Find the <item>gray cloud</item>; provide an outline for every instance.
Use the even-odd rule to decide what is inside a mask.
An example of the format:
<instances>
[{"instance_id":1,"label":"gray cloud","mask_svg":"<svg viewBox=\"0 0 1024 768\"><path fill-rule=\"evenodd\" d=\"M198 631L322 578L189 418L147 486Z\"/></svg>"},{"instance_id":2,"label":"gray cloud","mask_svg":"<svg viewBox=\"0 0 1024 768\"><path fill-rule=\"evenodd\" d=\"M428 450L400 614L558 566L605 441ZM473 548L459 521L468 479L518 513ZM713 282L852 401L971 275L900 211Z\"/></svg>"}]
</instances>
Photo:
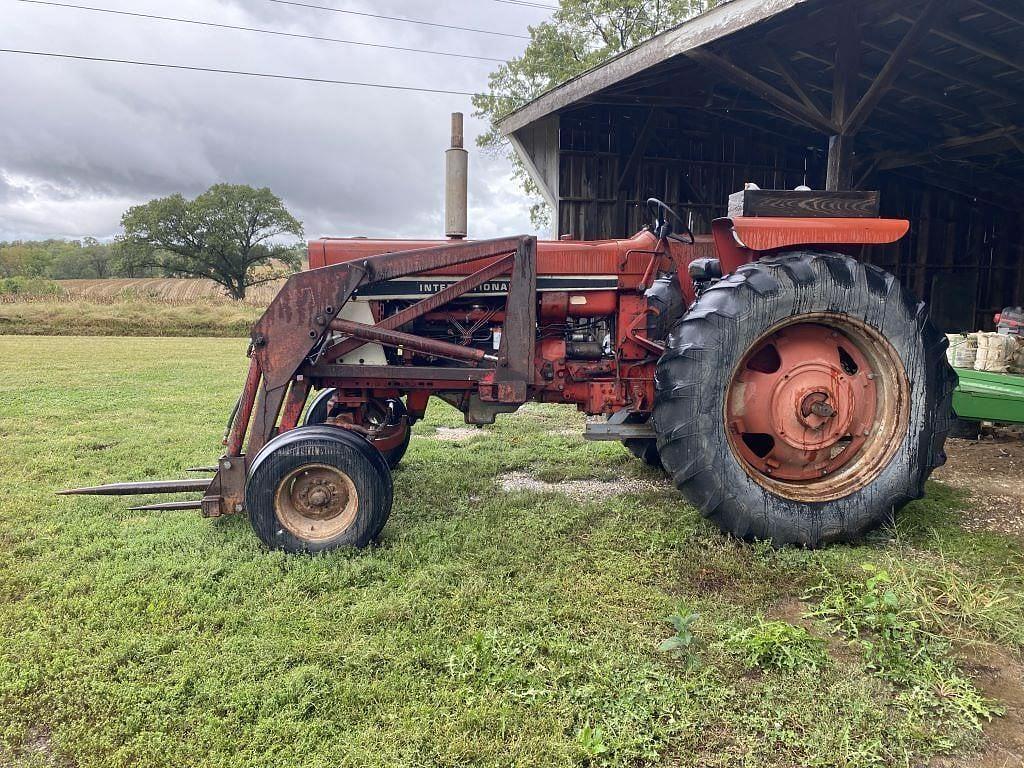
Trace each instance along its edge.
<instances>
[{"instance_id":1,"label":"gray cloud","mask_svg":"<svg viewBox=\"0 0 1024 768\"><path fill-rule=\"evenodd\" d=\"M313 84L0 54L0 93L4 94L0 129L0 238L115 234L125 207L176 191L192 196L218 180L270 186L305 223L308 234L436 237L441 234L443 157L450 111L466 111L470 139L482 130L466 97ZM0 47L26 49L470 91L482 90L492 65L484 62L353 47L17 3L3 4ZM488 56L515 56L525 41L379 21L256 0L216 3L188 0L170 3L103 0L106 7ZM480 237L529 231L528 206L510 181L507 162L471 150L471 234ZM454 0L444 5L410 0L332 0L333 6L522 33L543 14L486 0Z\"/></svg>"}]
</instances>

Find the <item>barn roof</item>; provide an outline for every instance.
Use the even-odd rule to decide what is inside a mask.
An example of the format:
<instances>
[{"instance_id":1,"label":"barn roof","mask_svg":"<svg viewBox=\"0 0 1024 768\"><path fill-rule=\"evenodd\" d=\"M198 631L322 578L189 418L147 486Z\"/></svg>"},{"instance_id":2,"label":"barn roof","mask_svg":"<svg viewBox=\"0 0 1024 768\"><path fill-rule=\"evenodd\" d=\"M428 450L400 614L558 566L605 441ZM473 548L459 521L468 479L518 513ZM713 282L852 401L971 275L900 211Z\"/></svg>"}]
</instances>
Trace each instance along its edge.
<instances>
[{"instance_id":1,"label":"barn roof","mask_svg":"<svg viewBox=\"0 0 1024 768\"><path fill-rule=\"evenodd\" d=\"M809 0L726 0L710 10L678 25L623 53L549 90L537 98L511 113L500 122L503 133L511 133L538 119L578 102L675 57L769 18Z\"/></svg>"},{"instance_id":2,"label":"barn roof","mask_svg":"<svg viewBox=\"0 0 1024 768\"><path fill-rule=\"evenodd\" d=\"M675 27L536 98L501 121L500 128L524 155L523 137L550 117L593 105L683 111L754 129L770 139L823 146L826 137L855 138L855 151L833 153L857 177L896 169L918 173L929 183L966 194L979 194L1004 207L1020 206L1024 181L1024 7L1015 0L732 0Z\"/></svg>"}]
</instances>

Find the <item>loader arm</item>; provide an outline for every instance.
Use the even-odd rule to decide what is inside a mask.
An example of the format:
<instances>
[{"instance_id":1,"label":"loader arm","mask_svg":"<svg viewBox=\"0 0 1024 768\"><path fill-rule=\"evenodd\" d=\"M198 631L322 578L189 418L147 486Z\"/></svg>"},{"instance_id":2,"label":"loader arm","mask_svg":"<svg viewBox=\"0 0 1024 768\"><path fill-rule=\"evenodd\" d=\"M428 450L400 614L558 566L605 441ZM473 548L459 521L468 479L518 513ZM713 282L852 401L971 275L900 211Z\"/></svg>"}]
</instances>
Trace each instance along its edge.
<instances>
[{"instance_id":1,"label":"loader arm","mask_svg":"<svg viewBox=\"0 0 1024 768\"><path fill-rule=\"evenodd\" d=\"M471 370L473 384L490 388L494 400L515 405L525 403L533 368L534 333L536 325L536 239L529 235L474 242L454 242L436 246L381 254L298 273L290 277L252 330L249 371L225 439L226 450L212 479L123 483L70 490L63 493L111 495L205 491L202 502L172 502L147 507L170 510L198 506L206 518L243 512L247 472L252 460L273 436L296 427L310 390L309 373L337 372L339 366L327 366L338 353L321 362L317 353L324 352L329 334L340 333L347 337L340 345L358 346L368 340L387 346L403 347L442 357L464 361L470 368L448 370L447 375ZM496 355L483 354L480 350L399 331L402 322L476 287L482 282L504 272L512 275L506 310L506 332ZM480 268L436 298L424 300L398 317L367 325L341 319L342 309L360 289L401 277L480 261ZM423 369L411 365L409 373L390 366L345 366L349 378L379 376L383 368L392 376L423 376Z\"/></svg>"}]
</instances>

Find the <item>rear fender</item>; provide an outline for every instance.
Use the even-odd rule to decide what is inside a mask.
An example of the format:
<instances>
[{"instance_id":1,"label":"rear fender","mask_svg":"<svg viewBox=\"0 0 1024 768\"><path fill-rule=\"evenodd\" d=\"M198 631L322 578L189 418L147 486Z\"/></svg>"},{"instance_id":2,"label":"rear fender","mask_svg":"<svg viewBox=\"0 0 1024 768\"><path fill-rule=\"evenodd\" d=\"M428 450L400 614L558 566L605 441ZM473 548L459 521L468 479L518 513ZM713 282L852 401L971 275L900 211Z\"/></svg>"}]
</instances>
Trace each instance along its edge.
<instances>
[{"instance_id":1,"label":"rear fender","mask_svg":"<svg viewBox=\"0 0 1024 768\"><path fill-rule=\"evenodd\" d=\"M712 232L723 274L733 273L741 265L756 260L770 253L797 246L818 246L829 250L848 251L850 247L895 243L907 234L910 225L907 220L866 218L768 218L737 217L716 219L712 225Z\"/></svg>"}]
</instances>

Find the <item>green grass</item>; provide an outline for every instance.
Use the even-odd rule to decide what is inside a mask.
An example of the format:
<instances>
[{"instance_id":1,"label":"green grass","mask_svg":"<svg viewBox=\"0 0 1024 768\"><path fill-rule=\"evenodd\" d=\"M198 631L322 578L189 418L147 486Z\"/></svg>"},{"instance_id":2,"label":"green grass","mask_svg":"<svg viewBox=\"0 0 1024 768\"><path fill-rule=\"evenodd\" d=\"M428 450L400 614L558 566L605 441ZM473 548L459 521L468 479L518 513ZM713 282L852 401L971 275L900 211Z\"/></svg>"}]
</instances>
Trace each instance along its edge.
<instances>
[{"instance_id":1,"label":"green grass","mask_svg":"<svg viewBox=\"0 0 1024 768\"><path fill-rule=\"evenodd\" d=\"M997 536L966 533L955 521L960 495L939 486L905 512L896 530L879 533L864 545L813 552L740 544L721 535L665 485L631 496L605 495L578 502L555 493L503 493L496 479L508 470L527 471L546 480L629 477L660 478L614 444L591 444L558 431L583 424L571 409L534 405L463 443L429 439L438 426L458 426L460 415L435 402L395 477L395 509L378 545L366 551L297 558L262 550L244 518L205 522L194 513L138 514L119 499L54 497L54 488L119 480L174 477L217 456L223 423L243 380L245 343L232 339L0 338L0 766L499 766L516 765L911 766L939 753L965 753L979 746L982 726L994 708L957 660L977 643L996 643L1018 656L1024 647L1024 561L1018 543ZM907 675L906 660L919 650L943 679ZM895 640L884 657L864 651L888 632ZM956 707L936 684L956 684ZM890 587L898 592L896 605L885 606ZM867 583L884 570L887 582Z\"/></svg>"},{"instance_id":2,"label":"green grass","mask_svg":"<svg viewBox=\"0 0 1024 768\"><path fill-rule=\"evenodd\" d=\"M247 305L208 301L189 304L171 304L143 299L134 299L100 303L77 299L72 301L44 300L5 303L0 301L0 334L84 336L248 337L252 326L263 313L263 309Z\"/></svg>"}]
</instances>

